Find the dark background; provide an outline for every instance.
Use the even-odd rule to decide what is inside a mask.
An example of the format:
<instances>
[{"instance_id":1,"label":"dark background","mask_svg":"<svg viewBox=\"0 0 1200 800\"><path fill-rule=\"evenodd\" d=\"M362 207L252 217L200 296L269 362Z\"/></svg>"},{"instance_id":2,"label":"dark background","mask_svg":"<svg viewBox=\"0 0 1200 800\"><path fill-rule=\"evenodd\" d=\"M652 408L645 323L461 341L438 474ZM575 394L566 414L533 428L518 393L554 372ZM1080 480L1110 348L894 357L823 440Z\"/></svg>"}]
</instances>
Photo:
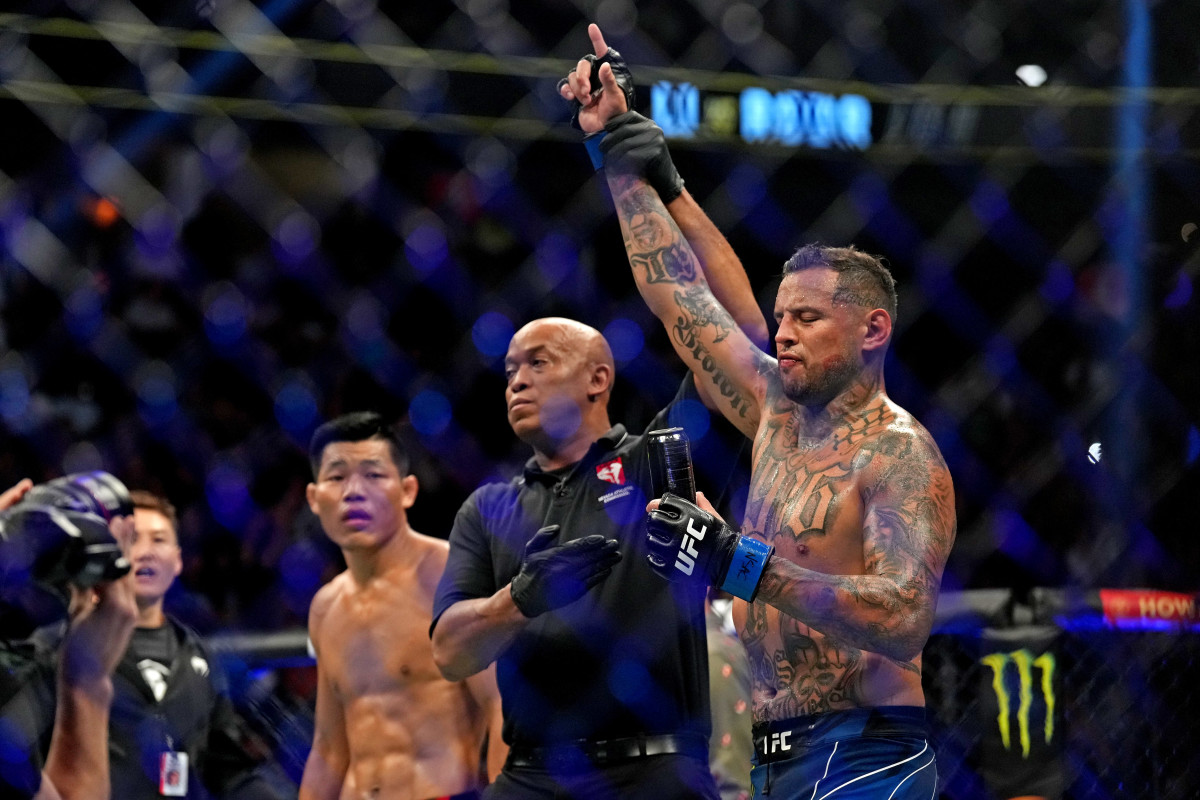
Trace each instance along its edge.
<instances>
[{"instance_id":1,"label":"dark background","mask_svg":"<svg viewBox=\"0 0 1200 800\"><path fill-rule=\"evenodd\" d=\"M594 175L553 87L589 45L585 23L596 19L631 64L643 104L655 80L689 81L714 98L751 86L867 96L873 105L873 144L861 151L749 143L715 127L671 145L680 173L741 256L769 320L778 270L793 249L804 242L851 243L886 257L900 285L900 314L887 372L889 393L929 427L947 458L958 492L959 533L944 588L1145 586L1194 592L1200 558L1193 507L1200 484L1200 327L1197 323L1200 117L1195 26L1186 4L1137 2L629 2L135 2L24 3L0 16L0 485L99 467L168 496L181 508L186 567L172 607L203 630L301 625L313 592L341 563L304 504L307 439L317 424L341 412L372 407L405 424L423 489L409 519L420 532L445 537L459 504L483 481L510 477L529 454L506 427L501 358L512 330L538 315L567 314L607 332L619 360L612 418L638 428L673 394L683 370L633 288L606 186ZM1045 67L1045 86L1021 86L1014 71L1027 62Z\"/></svg>"}]
</instances>

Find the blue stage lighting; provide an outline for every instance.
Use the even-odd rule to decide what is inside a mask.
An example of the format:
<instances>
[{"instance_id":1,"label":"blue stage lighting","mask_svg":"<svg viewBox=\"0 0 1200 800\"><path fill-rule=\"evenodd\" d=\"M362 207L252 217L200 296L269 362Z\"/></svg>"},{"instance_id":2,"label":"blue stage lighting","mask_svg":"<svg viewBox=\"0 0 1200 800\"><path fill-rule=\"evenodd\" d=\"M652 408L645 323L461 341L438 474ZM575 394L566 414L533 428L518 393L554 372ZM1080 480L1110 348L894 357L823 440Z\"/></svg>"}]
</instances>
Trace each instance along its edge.
<instances>
[{"instance_id":1,"label":"blue stage lighting","mask_svg":"<svg viewBox=\"0 0 1200 800\"><path fill-rule=\"evenodd\" d=\"M423 435L432 437L440 434L446 430L452 419L452 408L449 400L440 392L429 388L418 393L411 401L409 407L409 418L413 428Z\"/></svg>"}]
</instances>

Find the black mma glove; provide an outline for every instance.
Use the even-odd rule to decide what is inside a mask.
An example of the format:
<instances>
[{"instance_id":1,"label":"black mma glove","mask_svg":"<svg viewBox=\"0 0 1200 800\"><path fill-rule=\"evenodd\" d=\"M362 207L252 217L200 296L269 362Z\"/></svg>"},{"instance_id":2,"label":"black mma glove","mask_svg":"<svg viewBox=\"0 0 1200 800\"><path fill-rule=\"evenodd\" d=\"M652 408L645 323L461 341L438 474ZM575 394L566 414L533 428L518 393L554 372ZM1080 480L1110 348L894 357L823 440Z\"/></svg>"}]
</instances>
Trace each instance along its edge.
<instances>
[{"instance_id":1,"label":"black mma glove","mask_svg":"<svg viewBox=\"0 0 1200 800\"><path fill-rule=\"evenodd\" d=\"M526 545L520 572L513 578L510 589L513 600L523 615L530 618L574 602L591 588L608 577L613 566L621 560L617 541L598 535L592 535L560 545L553 545L559 531L559 525L540 528Z\"/></svg>"},{"instance_id":2,"label":"black mma glove","mask_svg":"<svg viewBox=\"0 0 1200 800\"><path fill-rule=\"evenodd\" d=\"M682 193L684 183L672 161L662 129L651 120L631 110L613 117L605 124L606 134L598 146L607 169L616 173L641 177L656 190L664 205L668 204Z\"/></svg>"},{"instance_id":3,"label":"black mma glove","mask_svg":"<svg viewBox=\"0 0 1200 800\"><path fill-rule=\"evenodd\" d=\"M646 558L656 573L670 581L684 580L701 581L748 601L753 601L774 548L751 537L742 536L719 519L688 500L669 493L663 496L658 508L648 513L646 525L649 554Z\"/></svg>"},{"instance_id":4,"label":"black mma glove","mask_svg":"<svg viewBox=\"0 0 1200 800\"><path fill-rule=\"evenodd\" d=\"M634 109L634 89L632 75L627 65L618 51L613 48L609 47L605 55L599 57L592 54L584 55L581 60L586 60L591 63L590 82L590 87L593 97L603 88L598 74L601 65L605 63L609 64L618 85L625 97L627 109ZM583 105L578 99L574 99L569 102L572 112L571 125L579 130L578 115ZM558 84L559 90L568 81L564 78Z\"/></svg>"}]
</instances>

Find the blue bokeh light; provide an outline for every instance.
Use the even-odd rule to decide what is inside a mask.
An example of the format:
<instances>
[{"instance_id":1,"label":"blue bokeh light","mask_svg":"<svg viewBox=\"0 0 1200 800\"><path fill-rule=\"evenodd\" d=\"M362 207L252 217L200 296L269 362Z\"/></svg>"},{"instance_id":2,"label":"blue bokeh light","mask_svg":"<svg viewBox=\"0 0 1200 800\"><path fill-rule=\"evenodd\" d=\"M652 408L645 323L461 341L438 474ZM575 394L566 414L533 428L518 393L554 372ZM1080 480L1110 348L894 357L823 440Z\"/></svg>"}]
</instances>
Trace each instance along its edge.
<instances>
[{"instance_id":1,"label":"blue bokeh light","mask_svg":"<svg viewBox=\"0 0 1200 800\"><path fill-rule=\"evenodd\" d=\"M578 247L570 238L560 232L551 232L544 237L537 247L536 260L544 278L552 285L558 284L579 268Z\"/></svg>"},{"instance_id":2,"label":"blue bokeh light","mask_svg":"<svg viewBox=\"0 0 1200 800\"><path fill-rule=\"evenodd\" d=\"M411 265L420 277L427 277L437 269L447 260L449 251L445 236L442 231L431 225L423 224L412 230L405 239L405 253Z\"/></svg>"},{"instance_id":3,"label":"blue bokeh light","mask_svg":"<svg viewBox=\"0 0 1200 800\"><path fill-rule=\"evenodd\" d=\"M748 212L760 203L767 195L767 181L762 171L753 165L749 164L738 164L731 171L726 181L727 190L731 198L743 212Z\"/></svg>"},{"instance_id":4,"label":"blue bokeh light","mask_svg":"<svg viewBox=\"0 0 1200 800\"><path fill-rule=\"evenodd\" d=\"M414 429L426 436L436 436L444 432L451 422L453 414L451 404L448 398L440 392L432 389L427 389L418 393L411 401L409 407L409 418Z\"/></svg>"},{"instance_id":5,"label":"blue bokeh light","mask_svg":"<svg viewBox=\"0 0 1200 800\"><path fill-rule=\"evenodd\" d=\"M1010 209L1005 190L991 181L984 180L978 184L975 191L969 200L971 207L979 220L986 226L991 226L1006 215Z\"/></svg>"},{"instance_id":6,"label":"blue bokeh light","mask_svg":"<svg viewBox=\"0 0 1200 800\"><path fill-rule=\"evenodd\" d=\"M692 441L697 441L703 438L709 431L711 424L711 417L707 408L700 401L689 399L683 399L673 407L669 415L669 422L672 427L683 427Z\"/></svg>"},{"instance_id":7,"label":"blue bokeh light","mask_svg":"<svg viewBox=\"0 0 1200 800\"><path fill-rule=\"evenodd\" d=\"M298 211L284 217L274 233L272 243L272 252L281 263L294 266L306 260L317 248L319 237L319 228L307 213Z\"/></svg>"},{"instance_id":8,"label":"blue bokeh light","mask_svg":"<svg viewBox=\"0 0 1200 800\"><path fill-rule=\"evenodd\" d=\"M1067 266L1060 261L1053 261L1048 266L1045 278L1041 287L1041 293L1046 300L1055 305L1061 305L1070 299L1075 289L1073 276Z\"/></svg>"},{"instance_id":9,"label":"blue bokeh light","mask_svg":"<svg viewBox=\"0 0 1200 800\"><path fill-rule=\"evenodd\" d=\"M490 358L494 358L504 355L507 351L508 345L515 331L514 324L508 317L501 313L493 311L488 311L479 316L473 325L471 332L472 340L480 353Z\"/></svg>"},{"instance_id":10,"label":"blue bokeh light","mask_svg":"<svg viewBox=\"0 0 1200 800\"><path fill-rule=\"evenodd\" d=\"M71 333L81 340L91 340L104 324L104 308L98 293L90 283L83 283L71 293L65 304L65 321Z\"/></svg>"},{"instance_id":11,"label":"blue bokeh light","mask_svg":"<svg viewBox=\"0 0 1200 800\"><path fill-rule=\"evenodd\" d=\"M622 365L631 361L641 353L645 344L645 336L640 326L632 320L625 318L615 318L603 329L603 334L611 349L615 360L618 365Z\"/></svg>"},{"instance_id":12,"label":"blue bokeh light","mask_svg":"<svg viewBox=\"0 0 1200 800\"><path fill-rule=\"evenodd\" d=\"M555 439L564 440L571 438L579 429L582 423L582 414L578 406L571 398L560 396L552 396L542 401L540 409L540 419L544 432Z\"/></svg>"},{"instance_id":13,"label":"blue bokeh light","mask_svg":"<svg viewBox=\"0 0 1200 800\"><path fill-rule=\"evenodd\" d=\"M137 249L142 255L151 258L160 258L168 254L174 247L178 236L178 221L172 207L159 205L143 214L135 231L134 243Z\"/></svg>"},{"instance_id":14,"label":"blue bokeh light","mask_svg":"<svg viewBox=\"0 0 1200 800\"><path fill-rule=\"evenodd\" d=\"M164 425L174 418L178 410L178 404L175 373L170 366L162 362L152 362L139 369L133 380L133 387L137 397L137 405L139 414L146 423L153 427Z\"/></svg>"},{"instance_id":15,"label":"blue bokeh light","mask_svg":"<svg viewBox=\"0 0 1200 800\"><path fill-rule=\"evenodd\" d=\"M226 282L213 288L207 303L204 314L204 327L210 341L219 346L230 346L242 339L247 329L247 317L248 311L246 299L234 284Z\"/></svg>"},{"instance_id":16,"label":"blue bokeh light","mask_svg":"<svg viewBox=\"0 0 1200 800\"><path fill-rule=\"evenodd\" d=\"M249 490L253 477L244 466L227 457L217 457L207 474L205 484L205 495L214 519L225 528L239 534L244 530L252 515L254 508Z\"/></svg>"},{"instance_id":17,"label":"blue bokeh light","mask_svg":"<svg viewBox=\"0 0 1200 800\"><path fill-rule=\"evenodd\" d=\"M1191 300L1193 293L1193 285L1190 276L1185 272L1181 271L1178 275L1174 287L1164 299L1163 304L1165 308L1174 309L1178 309L1184 307Z\"/></svg>"},{"instance_id":18,"label":"blue bokeh light","mask_svg":"<svg viewBox=\"0 0 1200 800\"><path fill-rule=\"evenodd\" d=\"M31 396L31 392L28 380L24 370L18 367L8 367L0 370L0 415L8 426L14 430L24 430L27 425L33 421L27 417Z\"/></svg>"},{"instance_id":19,"label":"blue bokeh light","mask_svg":"<svg viewBox=\"0 0 1200 800\"><path fill-rule=\"evenodd\" d=\"M310 383L305 379L294 377L285 382L276 393L274 400L274 410L276 418L282 427L290 433L302 439L307 438L314 426L318 416L318 399Z\"/></svg>"}]
</instances>

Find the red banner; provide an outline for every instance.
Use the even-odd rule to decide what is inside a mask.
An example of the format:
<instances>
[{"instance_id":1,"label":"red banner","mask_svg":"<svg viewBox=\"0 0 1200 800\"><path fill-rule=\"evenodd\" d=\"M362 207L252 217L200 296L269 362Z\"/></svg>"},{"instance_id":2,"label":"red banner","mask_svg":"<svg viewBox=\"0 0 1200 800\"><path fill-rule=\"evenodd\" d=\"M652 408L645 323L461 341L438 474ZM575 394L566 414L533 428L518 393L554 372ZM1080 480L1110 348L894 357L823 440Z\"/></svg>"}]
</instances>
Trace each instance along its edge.
<instances>
[{"instance_id":1,"label":"red banner","mask_svg":"<svg viewBox=\"0 0 1200 800\"><path fill-rule=\"evenodd\" d=\"M1102 589L1099 593L1105 619L1116 628L1134 625L1141 627L1155 627L1194 626L1200 623L1200 610L1198 610L1197 595L1145 589L1126 590Z\"/></svg>"}]
</instances>

